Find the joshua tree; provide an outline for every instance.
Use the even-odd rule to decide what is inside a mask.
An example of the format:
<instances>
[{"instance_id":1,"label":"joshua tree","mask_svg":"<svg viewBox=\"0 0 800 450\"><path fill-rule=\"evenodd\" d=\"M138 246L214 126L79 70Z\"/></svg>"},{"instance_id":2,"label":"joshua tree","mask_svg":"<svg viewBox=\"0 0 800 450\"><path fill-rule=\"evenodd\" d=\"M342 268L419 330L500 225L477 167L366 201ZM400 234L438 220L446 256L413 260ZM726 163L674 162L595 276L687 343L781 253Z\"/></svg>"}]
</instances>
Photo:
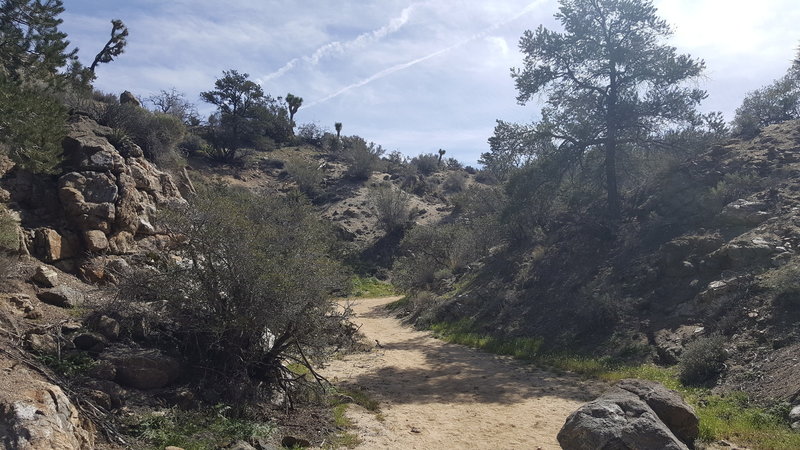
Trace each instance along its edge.
<instances>
[{"instance_id":1,"label":"joshua tree","mask_svg":"<svg viewBox=\"0 0 800 450\"><path fill-rule=\"evenodd\" d=\"M443 157L446 152L444 149L439 149L438 152L438 163L441 167Z\"/></svg>"},{"instance_id":2,"label":"joshua tree","mask_svg":"<svg viewBox=\"0 0 800 450\"><path fill-rule=\"evenodd\" d=\"M336 122L335 124L335 128L337 135L337 140L341 139L340 138L342 127L342 123L340 122Z\"/></svg>"},{"instance_id":3,"label":"joshua tree","mask_svg":"<svg viewBox=\"0 0 800 450\"><path fill-rule=\"evenodd\" d=\"M289 122L292 129L292 135L294 129L295 123L293 119L294 116L299 109L302 104L303 100L301 97L297 97L290 93L288 93L285 99L288 107L289 117Z\"/></svg>"}]
</instances>

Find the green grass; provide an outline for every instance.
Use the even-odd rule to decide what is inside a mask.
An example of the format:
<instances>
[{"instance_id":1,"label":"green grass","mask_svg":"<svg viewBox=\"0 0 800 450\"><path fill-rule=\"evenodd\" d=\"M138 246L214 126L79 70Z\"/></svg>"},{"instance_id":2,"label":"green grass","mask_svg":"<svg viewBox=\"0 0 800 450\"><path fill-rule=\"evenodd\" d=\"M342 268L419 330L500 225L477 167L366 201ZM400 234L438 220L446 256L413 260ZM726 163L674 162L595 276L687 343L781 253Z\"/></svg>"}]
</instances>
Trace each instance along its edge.
<instances>
[{"instance_id":1,"label":"green grass","mask_svg":"<svg viewBox=\"0 0 800 450\"><path fill-rule=\"evenodd\" d=\"M495 354L506 355L553 369L567 371L589 377L612 382L627 378L636 378L656 381L681 393L689 404L694 407L700 419L700 441L711 442L725 439L757 449L800 449L800 434L792 431L787 420L788 406L766 409L752 404L744 394L720 396L711 394L710 389L685 386L678 380L678 367L662 367L651 364L633 366L620 364L609 358L600 358L569 354L549 354L540 351L543 340L535 338L521 338L505 339L475 332L474 323L468 319L452 323L438 323L431 326L433 333L442 340L484 350Z\"/></svg>"},{"instance_id":2,"label":"green grass","mask_svg":"<svg viewBox=\"0 0 800 450\"><path fill-rule=\"evenodd\" d=\"M176 446L188 450L206 450L216 449L238 440L247 440L269 436L276 429L271 423L261 423L238 419L229 418L224 415L226 408L219 406L213 409L198 411L185 411L174 409L137 418L130 427L132 434L146 442L151 448L162 449L167 446Z\"/></svg>"},{"instance_id":3,"label":"green grass","mask_svg":"<svg viewBox=\"0 0 800 450\"><path fill-rule=\"evenodd\" d=\"M373 399L364 390L337 390L331 395L332 411L332 419L334 424L340 431L334 435L330 444L325 448L353 448L359 445L362 441L357 435L348 431L354 427L352 421L347 417L346 413L351 404L355 403L376 414L376 418L382 417L379 412L379 402Z\"/></svg>"},{"instance_id":4,"label":"green grass","mask_svg":"<svg viewBox=\"0 0 800 450\"><path fill-rule=\"evenodd\" d=\"M384 297L398 295L398 291L389 283L381 281L373 277L361 277L357 275L352 277L351 282L351 297L362 298L371 298Z\"/></svg>"},{"instance_id":5,"label":"green grass","mask_svg":"<svg viewBox=\"0 0 800 450\"><path fill-rule=\"evenodd\" d=\"M397 300L391 302L385 305L385 308L390 311L396 311L405 307L410 303L410 296L405 296Z\"/></svg>"}]
</instances>

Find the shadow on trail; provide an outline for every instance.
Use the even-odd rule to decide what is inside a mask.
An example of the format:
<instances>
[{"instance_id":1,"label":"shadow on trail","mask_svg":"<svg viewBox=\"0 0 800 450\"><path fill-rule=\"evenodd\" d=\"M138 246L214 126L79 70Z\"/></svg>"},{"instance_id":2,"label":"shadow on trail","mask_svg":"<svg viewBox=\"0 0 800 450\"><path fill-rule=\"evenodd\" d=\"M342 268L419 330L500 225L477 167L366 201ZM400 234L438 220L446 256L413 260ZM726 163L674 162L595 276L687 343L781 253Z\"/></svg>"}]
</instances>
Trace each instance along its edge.
<instances>
[{"instance_id":1,"label":"shadow on trail","mask_svg":"<svg viewBox=\"0 0 800 450\"><path fill-rule=\"evenodd\" d=\"M426 334L414 334L413 338L401 339L387 336L386 342L379 336L373 336L381 341L382 348L373 350L374 358L381 358L383 354L390 352L396 357L418 358L422 353L423 359L422 367L409 368L393 366L378 368L351 379L347 384L365 389L384 400L394 403L425 403L442 402L510 404L521 402L534 397L556 397L585 402L597 397L599 383L572 376L560 376L507 357L495 355L466 347L435 340ZM363 318L385 318L392 316L380 305L358 315Z\"/></svg>"}]
</instances>

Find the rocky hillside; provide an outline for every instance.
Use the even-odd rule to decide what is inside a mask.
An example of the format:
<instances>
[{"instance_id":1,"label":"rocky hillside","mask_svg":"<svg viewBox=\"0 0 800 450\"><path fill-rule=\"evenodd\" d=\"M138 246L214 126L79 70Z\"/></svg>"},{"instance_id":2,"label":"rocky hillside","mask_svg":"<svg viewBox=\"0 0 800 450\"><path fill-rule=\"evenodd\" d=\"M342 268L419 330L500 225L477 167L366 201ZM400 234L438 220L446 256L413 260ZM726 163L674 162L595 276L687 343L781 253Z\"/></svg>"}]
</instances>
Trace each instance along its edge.
<instances>
[{"instance_id":1,"label":"rocky hillside","mask_svg":"<svg viewBox=\"0 0 800 450\"><path fill-rule=\"evenodd\" d=\"M555 231L534 244L509 243L474 265L461 279L459 290L443 298L434 316L435 320L475 319L485 331L516 337L542 337L544 350L573 352L670 365L681 360L683 351L694 342L721 342L724 364L716 389L745 391L766 402L800 400L800 368L795 357L800 347L797 325L800 320L800 218L800 121L770 126L750 141L732 140L673 168L630 197L624 222L612 229L590 215L563 217Z\"/></svg>"}]
</instances>

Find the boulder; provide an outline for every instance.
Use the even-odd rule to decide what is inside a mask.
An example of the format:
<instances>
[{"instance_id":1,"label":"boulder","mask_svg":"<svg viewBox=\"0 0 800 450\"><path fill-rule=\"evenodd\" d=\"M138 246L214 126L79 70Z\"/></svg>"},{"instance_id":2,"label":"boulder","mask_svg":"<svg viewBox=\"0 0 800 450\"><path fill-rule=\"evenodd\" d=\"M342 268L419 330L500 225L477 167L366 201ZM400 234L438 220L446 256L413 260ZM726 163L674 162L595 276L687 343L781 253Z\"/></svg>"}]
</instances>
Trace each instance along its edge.
<instances>
[{"instance_id":1,"label":"boulder","mask_svg":"<svg viewBox=\"0 0 800 450\"><path fill-rule=\"evenodd\" d=\"M757 225L771 216L768 211L768 206L765 202L759 201L750 201L743 199L738 199L726 205L720 213L719 217L724 223L734 225Z\"/></svg>"},{"instance_id":2,"label":"boulder","mask_svg":"<svg viewBox=\"0 0 800 450\"><path fill-rule=\"evenodd\" d=\"M120 331L120 325L118 321L106 315L103 315L98 318L94 324L94 328L105 338L111 340L115 340L119 337Z\"/></svg>"},{"instance_id":3,"label":"boulder","mask_svg":"<svg viewBox=\"0 0 800 450\"><path fill-rule=\"evenodd\" d=\"M91 230L84 232L84 241L86 245L87 250L91 252L100 252L106 250L109 246L109 242L104 232L99 230Z\"/></svg>"},{"instance_id":4,"label":"boulder","mask_svg":"<svg viewBox=\"0 0 800 450\"><path fill-rule=\"evenodd\" d=\"M141 107L141 103L131 92L126 90L120 94L120 104L130 104L137 107Z\"/></svg>"},{"instance_id":5,"label":"boulder","mask_svg":"<svg viewBox=\"0 0 800 450\"><path fill-rule=\"evenodd\" d=\"M13 294L0 294L0 299L4 299L9 305L10 303L12 313L21 315L28 319L36 319L40 317L41 313L35 309L30 297L26 294L18 293Z\"/></svg>"},{"instance_id":6,"label":"boulder","mask_svg":"<svg viewBox=\"0 0 800 450\"><path fill-rule=\"evenodd\" d=\"M80 450L94 448L94 428L91 422L80 417L77 410L59 387L48 383L38 382L38 388L31 388L19 393L15 401L0 402L0 436L2 440L3 448L16 449L41 449Z\"/></svg>"},{"instance_id":7,"label":"boulder","mask_svg":"<svg viewBox=\"0 0 800 450\"><path fill-rule=\"evenodd\" d=\"M58 276L57 272L48 266L41 265L37 267L35 274L31 278L31 280L40 286L47 288L51 288L55 287L58 283Z\"/></svg>"},{"instance_id":8,"label":"boulder","mask_svg":"<svg viewBox=\"0 0 800 450\"><path fill-rule=\"evenodd\" d=\"M34 235L34 254L41 259L48 262L53 262L76 256L78 247L71 236L63 236L53 229L49 228L40 228L35 230Z\"/></svg>"},{"instance_id":9,"label":"boulder","mask_svg":"<svg viewBox=\"0 0 800 450\"><path fill-rule=\"evenodd\" d=\"M112 253L117 255L134 253L136 246L134 238L132 234L126 231L122 231L112 236L109 240L109 248Z\"/></svg>"},{"instance_id":10,"label":"boulder","mask_svg":"<svg viewBox=\"0 0 800 450\"><path fill-rule=\"evenodd\" d=\"M668 389L659 383L653 381L636 379L625 379L617 383L616 387L632 393L636 395L650 406L662 422L683 442L691 447L699 435L699 420L693 408L684 401L680 394L675 391Z\"/></svg>"},{"instance_id":11,"label":"boulder","mask_svg":"<svg viewBox=\"0 0 800 450\"><path fill-rule=\"evenodd\" d=\"M687 439L697 436L697 419L693 411L677 395L677 400L662 386L658 387L639 380L624 380L597 399L584 405L569 416L557 437L560 445L566 450L612 449L629 450L651 448L656 449L687 450L693 446L693 441L684 442L667 425L664 420L648 402L648 400L672 423L678 424L676 431ZM694 423L684 415L690 413L694 418ZM678 408L682 404L685 408Z\"/></svg>"},{"instance_id":12,"label":"boulder","mask_svg":"<svg viewBox=\"0 0 800 450\"><path fill-rule=\"evenodd\" d=\"M77 349L87 351L93 353L100 353L106 348L107 343L103 336L95 333L87 332L79 333L72 338L73 343Z\"/></svg>"},{"instance_id":13,"label":"boulder","mask_svg":"<svg viewBox=\"0 0 800 450\"><path fill-rule=\"evenodd\" d=\"M145 390L165 387L177 379L180 374L180 364L173 358L164 355L156 351L139 351L125 350L112 355L105 356L114 364L116 371L116 381L125 386Z\"/></svg>"},{"instance_id":14,"label":"boulder","mask_svg":"<svg viewBox=\"0 0 800 450\"><path fill-rule=\"evenodd\" d=\"M40 292L36 296L43 302L56 306L69 308L81 305L84 302L85 298L82 292L64 285L61 285L54 288Z\"/></svg>"},{"instance_id":15,"label":"boulder","mask_svg":"<svg viewBox=\"0 0 800 450\"><path fill-rule=\"evenodd\" d=\"M113 380L116 376L116 367L109 361L102 360L97 362L87 371L87 375L93 378L100 380Z\"/></svg>"},{"instance_id":16,"label":"boulder","mask_svg":"<svg viewBox=\"0 0 800 450\"><path fill-rule=\"evenodd\" d=\"M26 343L29 349L37 353L47 355L56 355L59 351L58 345L55 339L50 334L29 334L26 339Z\"/></svg>"}]
</instances>

